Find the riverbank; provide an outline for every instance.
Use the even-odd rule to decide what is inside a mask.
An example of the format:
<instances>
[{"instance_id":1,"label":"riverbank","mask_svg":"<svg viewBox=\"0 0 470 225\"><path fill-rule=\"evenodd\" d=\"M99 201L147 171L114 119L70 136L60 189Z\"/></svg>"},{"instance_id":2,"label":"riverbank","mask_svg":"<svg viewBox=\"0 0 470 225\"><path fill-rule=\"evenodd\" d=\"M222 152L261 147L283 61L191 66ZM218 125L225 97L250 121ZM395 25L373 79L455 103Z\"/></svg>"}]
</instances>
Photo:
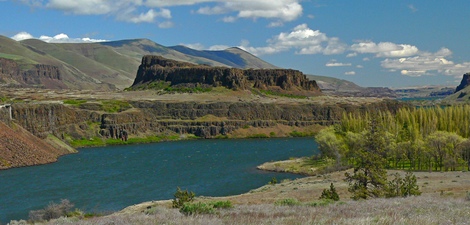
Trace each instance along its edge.
<instances>
[{"instance_id":1,"label":"riverbank","mask_svg":"<svg viewBox=\"0 0 470 225\"><path fill-rule=\"evenodd\" d=\"M468 220L468 213L470 209L470 202L465 191L470 189L470 172L415 172L422 195L412 197L387 199L383 198L360 201L352 201L347 190L347 183L343 181L344 177L344 171L327 174L291 180L284 180L275 185L269 184L240 195L221 197L197 197L195 201L204 203L218 201L229 201L233 203L234 208L219 210L214 214L199 214L195 216L187 216L172 208L170 200L146 202L128 207L118 212L106 216L79 220L71 218L62 218L45 224L62 224L66 223L81 224L104 224L108 223L119 224L230 224L386 224L409 224L413 225L430 224L466 224ZM330 183L334 183L341 199L335 203L318 201L323 189L329 188ZM401 171L389 171L389 175L396 172L404 173Z\"/></svg>"}]
</instances>

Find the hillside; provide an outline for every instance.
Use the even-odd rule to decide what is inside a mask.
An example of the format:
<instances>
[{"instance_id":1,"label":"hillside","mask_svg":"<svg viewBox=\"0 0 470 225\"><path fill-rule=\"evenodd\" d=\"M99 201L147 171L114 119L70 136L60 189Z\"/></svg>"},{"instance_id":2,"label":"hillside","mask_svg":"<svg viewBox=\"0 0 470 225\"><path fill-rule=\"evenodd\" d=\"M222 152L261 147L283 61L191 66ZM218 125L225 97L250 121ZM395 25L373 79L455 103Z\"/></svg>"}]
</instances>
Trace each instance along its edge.
<instances>
[{"instance_id":1,"label":"hillside","mask_svg":"<svg viewBox=\"0 0 470 225\"><path fill-rule=\"evenodd\" d=\"M10 123L10 127L0 120L0 170L14 167L29 166L48 163L55 162L59 156L70 153L74 150L63 145L55 144L52 142L59 143L60 141L55 142L56 138L49 138L45 141L35 136L26 130L14 123Z\"/></svg>"},{"instance_id":2,"label":"hillside","mask_svg":"<svg viewBox=\"0 0 470 225\"><path fill-rule=\"evenodd\" d=\"M274 68L276 67L240 49L232 48L222 51L200 51L182 47L166 47L145 39L124 40L98 43L48 43L34 39L18 42L0 35L0 58L14 61L19 69L17 73L4 74L0 69L0 84L7 85L14 85L26 87L36 87L61 89L65 87L73 89L108 90L123 89L130 86L134 80L139 65L144 55L158 55L167 58L187 62L217 66L244 68ZM25 72L31 74L30 70L40 64L59 68L58 83L65 84L56 86L47 85L39 80L35 83L25 81ZM6 67L0 63L0 68Z\"/></svg>"},{"instance_id":3,"label":"hillside","mask_svg":"<svg viewBox=\"0 0 470 225\"><path fill-rule=\"evenodd\" d=\"M450 101L469 101L470 99L470 73L467 73L463 75L461 82L456 88L455 93L445 98L445 100Z\"/></svg>"},{"instance_id":4,"label":"hillside","mask_svg":"<svg viewBox=\"0 0 470 225\"><path fill-rule=\"evenodd\" d=\"M388 88L384 87L362 87L350 81L335 78L331 77L314 75L306 75L311 80L315 80L322 91L322 93L329 95L341 96L356 97L380 97L395 98L397 97L396 93L392 90Z\"/></svg>"},{"instance_id":5,"label":"hillside","mask_svg":"<svg viewBox=\"0 0 470 225\"><path fill-rule=\"evenodd\" d=\"M460 102L464 101L469 101L470 99L470 73L467 73L462 76L462 78L461 83L457 86L455 92L444 99L444 100L452 102L454 101L458 101Z\"/></svg>"}]
</instances>

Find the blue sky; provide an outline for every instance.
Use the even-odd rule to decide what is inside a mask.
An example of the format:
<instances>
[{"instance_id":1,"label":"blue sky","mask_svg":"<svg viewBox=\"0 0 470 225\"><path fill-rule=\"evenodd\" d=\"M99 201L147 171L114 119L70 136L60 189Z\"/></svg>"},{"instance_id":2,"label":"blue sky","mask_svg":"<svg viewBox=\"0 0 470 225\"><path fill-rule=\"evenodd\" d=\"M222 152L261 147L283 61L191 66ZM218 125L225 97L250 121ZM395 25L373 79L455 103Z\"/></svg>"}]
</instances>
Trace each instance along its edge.
<instances>
[{"instance_id":1,"label":"blue sky","mask_svg":"<svg viewBox=\"0 0 470 225\"><path fill-rule=\"evenodd\" d=\"M14 1L0 0L0 34L14 39L35 38L50 42L81 42L146 38L165 46L184 45L197 49L217 50L237 46L277 66L300 70L307 74L324 75L349 80L363 86L378 86L397 87L431 85L443 85L456 86L464 73L470 72L470 20L468 16L470 1L466 0L443 1L439 0L392 0L388 1L366 0L241 0L232 1L212 0L53 0L18 0Z\"/></svg>"}]
</instances>

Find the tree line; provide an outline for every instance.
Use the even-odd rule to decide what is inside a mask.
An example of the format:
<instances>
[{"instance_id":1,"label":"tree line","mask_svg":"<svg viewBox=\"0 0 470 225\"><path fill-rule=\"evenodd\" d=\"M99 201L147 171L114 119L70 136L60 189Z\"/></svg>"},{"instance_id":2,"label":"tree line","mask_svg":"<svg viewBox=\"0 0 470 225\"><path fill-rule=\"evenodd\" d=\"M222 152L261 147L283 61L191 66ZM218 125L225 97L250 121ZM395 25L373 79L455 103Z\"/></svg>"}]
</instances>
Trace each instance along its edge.
<instances>
[{"instance_id":1,"label":"tree line","mask_svg":"<svg viewBox=\"0 0 470 225\"><path fill-rule=\"evenodd\" d=\"M341 123L322 130L316 136L322 156L335 159L338 165L357 165L363 158L363 152L366 147L370 149L382 149L376 156L380 158L370 160L380 161L389 169L405 169L417 171L427 171L470 170L470 105L457 105L444 107L401 108L394 114L388 111L343 114Z\"/></svg>"}]
</instances>

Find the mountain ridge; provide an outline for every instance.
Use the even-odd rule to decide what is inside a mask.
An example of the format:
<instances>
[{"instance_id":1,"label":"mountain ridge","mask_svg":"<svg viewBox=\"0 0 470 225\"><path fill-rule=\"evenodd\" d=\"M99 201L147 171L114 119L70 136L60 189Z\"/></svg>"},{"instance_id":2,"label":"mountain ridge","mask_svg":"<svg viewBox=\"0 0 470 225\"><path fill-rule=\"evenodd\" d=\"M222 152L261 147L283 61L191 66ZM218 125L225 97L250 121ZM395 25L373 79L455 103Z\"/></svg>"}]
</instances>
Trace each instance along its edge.
<instances>
[{"instance_id":1,"label":"mountain ridge","mask_svg":"<svg viewBox=\"0 0 470 225\"><path fill-rule=\"evenodd\" d=\"M85 43L49 43L36 39L17 41L4 36L0 36L0 57L15 61L22 70L32 69L38 64L50 65L58 67L62 76L62 82L70 89L117 90L121 90L130 86L134 80L143 55L158 55L170 59L198 64L204 64L212 66L243 68L278 68L242 50L230 48L226 50L216 51L202 51L190 49L166 47L147 39L131 39L105 42ZM44 84L38 83L33 86L45 88ZM18 81L19 85L28 86L27 84ZM3 79L4 86L9 84Z\"/></svg>"}]
</instances>

